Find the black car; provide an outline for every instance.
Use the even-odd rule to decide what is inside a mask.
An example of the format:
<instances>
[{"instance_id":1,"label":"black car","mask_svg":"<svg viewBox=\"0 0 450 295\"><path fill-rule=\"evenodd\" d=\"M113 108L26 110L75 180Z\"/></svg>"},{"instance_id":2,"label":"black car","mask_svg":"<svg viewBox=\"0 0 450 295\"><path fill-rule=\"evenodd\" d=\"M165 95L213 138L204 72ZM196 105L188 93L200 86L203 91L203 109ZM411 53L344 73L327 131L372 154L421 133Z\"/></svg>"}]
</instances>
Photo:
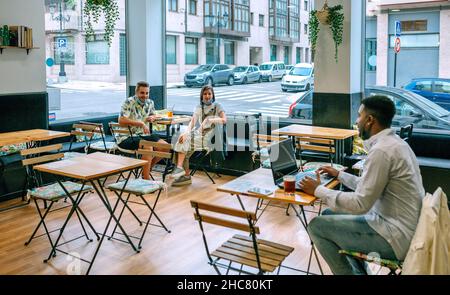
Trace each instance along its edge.
<instances>
[{"instance_id":1,"label":"black car","mask_svg":"<svg viewBox=\"0 0 450 295\"><path fill-rule=\"evenodd\" d=\"M419 95L407 90L390 87L374 86L365 88L365 96L380 95L386 96L393 100L396 107L396 114L393 121L393 127L398 127L410 124L414 124L414 128L425 129L439 129L450 130L450 112L446 110L438 105ZM294 118L312 120L312 112L313 90L298 95L300 97L289 107L289 117Z\"/></svg>"}]
</instances>

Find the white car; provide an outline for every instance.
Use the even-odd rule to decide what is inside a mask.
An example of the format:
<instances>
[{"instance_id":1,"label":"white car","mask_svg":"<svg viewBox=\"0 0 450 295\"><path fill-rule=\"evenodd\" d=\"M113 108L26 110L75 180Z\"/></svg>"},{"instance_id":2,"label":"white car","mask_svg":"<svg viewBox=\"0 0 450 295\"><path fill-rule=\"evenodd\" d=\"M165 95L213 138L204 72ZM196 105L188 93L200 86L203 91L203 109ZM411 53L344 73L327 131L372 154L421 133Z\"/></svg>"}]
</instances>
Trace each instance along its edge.
<instances>
[{"instance_id":1,"label":"white car","mask_svg":"<svg viewBox=\"0 0 450 295\"><path fill-rule=\"evenodd\" d=\"M276 62L269 62L261 64L259 67L262 77L262 79L271 82L275 79L281 79L286 73L285 65L284 62L278 61L274 61Z\"/></svg>"},{"instance_id":2,"label":"white car","mask_svg":"<svg viewBox=\"0 0 450 295\"><path fill-rule=\"evenodd\" d=\"M314 68L312 64L306 63L301 63L295 65L291 70L288 75L284 76L281 83L281 87L283 92L285 92L289 90L294 91L307 91L311 89L314 85Z\"/></svg>"}]
</instances>

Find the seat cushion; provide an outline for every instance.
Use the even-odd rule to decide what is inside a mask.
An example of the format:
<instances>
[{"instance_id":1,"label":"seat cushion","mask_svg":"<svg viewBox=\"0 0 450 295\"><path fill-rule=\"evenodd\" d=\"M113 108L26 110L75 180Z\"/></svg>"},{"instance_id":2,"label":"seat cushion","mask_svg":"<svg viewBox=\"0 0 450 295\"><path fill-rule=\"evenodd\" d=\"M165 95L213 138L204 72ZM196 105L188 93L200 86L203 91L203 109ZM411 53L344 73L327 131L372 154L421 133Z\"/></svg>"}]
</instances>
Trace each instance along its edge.
<instances>
[{"instance_id":1,"label":"seat cushion","mask_svg":"<svg viewBox=\"0 0 450 295\"><path fill-rule=\"evenodd\" d=\"M45 200L54 201L58 200L67 196L65 192L59 184L60 183L55 183L50 185L34 188L29 190L30 196L36 198ZM65 181L63 184L67 191L71 194L77 193L81 190L82 186L81 184L69 181ZM85 185L83 189L83 192L89 191L93 189L91 186Z\"/></svg>"},{"instance_id":2,"label":"seat cushion","mask_svg":"<svg viewBox=\"0 0 450 295\"><path fill-rule=\"evenodd\" d=\"M105 150L105 146L106 144L106 150L108 151L112 151L118 148L115 142L107 141L104 144L102 140L100 140L89 145L90 149L98 150L103 151Z\"/></svg>"},{"instance_id":3,"label":"seat cushion","mask_svg":"<svg viewBox=\"0 0 450 295\"><path fill-rule=\"evenodd\" d=\"M124 191L124 192L133 194L137 195L141 195L150 194L156 191L163 189L165 186L164 182L141 179L133 179L129 180ZM125 181L123 181L108 185L107 188L114 191L121 191L124 185Z\"/></svg>"}]
</instances>

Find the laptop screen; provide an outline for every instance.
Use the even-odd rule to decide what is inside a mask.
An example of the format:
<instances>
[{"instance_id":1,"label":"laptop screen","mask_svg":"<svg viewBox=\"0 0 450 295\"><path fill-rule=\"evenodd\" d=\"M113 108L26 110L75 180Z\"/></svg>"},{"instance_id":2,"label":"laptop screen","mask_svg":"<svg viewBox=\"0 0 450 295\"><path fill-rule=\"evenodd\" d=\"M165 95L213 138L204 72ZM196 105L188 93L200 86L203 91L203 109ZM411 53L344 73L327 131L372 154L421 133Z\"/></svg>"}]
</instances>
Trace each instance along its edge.
<instances>
[{"instance_id":1,"label":"laptop screen","mask_svg":"<svg viewBox=\"0 0 450 295\"><path fill-rule=\"evenodd\" d=\"M292 140L288 139L280 142L273 145L269 148L269 153L272 171L275 184L278 184L282 182L284 176L290 174L294 173L298 171Z\"/></svg>"}]
</instances>

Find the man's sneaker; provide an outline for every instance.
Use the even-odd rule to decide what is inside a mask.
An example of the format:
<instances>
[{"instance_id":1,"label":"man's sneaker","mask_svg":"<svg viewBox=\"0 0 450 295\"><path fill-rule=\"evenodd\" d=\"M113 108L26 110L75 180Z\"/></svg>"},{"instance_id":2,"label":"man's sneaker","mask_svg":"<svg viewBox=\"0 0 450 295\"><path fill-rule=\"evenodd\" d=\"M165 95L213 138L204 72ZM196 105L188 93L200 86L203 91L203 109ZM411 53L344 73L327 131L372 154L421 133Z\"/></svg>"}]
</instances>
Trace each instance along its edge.
<instances>
[{"instance_id":1,"label":"man's sneaker","mask_svg":"<svg viewBox=\"0 0 450 295\"><path fill-rule=\"evenodd\" d=\"M184 175L179 178L172 183L172 186L182 186L187 185L192 183L191 177L190 175L188 176Z\"/></svg>"},{"instance_id":2,"label":"man's sneaker","mask_svg":"<svg viewBox=\"0 0 450 295\"><path fill-rule=\"evenodd\" d=\"M185 175L185 173L184 169L180 168L181 167L177 167L172 171L171 176L171 178L175 179L179 178L184 175Z\"/></svg>"}]
</instances>

